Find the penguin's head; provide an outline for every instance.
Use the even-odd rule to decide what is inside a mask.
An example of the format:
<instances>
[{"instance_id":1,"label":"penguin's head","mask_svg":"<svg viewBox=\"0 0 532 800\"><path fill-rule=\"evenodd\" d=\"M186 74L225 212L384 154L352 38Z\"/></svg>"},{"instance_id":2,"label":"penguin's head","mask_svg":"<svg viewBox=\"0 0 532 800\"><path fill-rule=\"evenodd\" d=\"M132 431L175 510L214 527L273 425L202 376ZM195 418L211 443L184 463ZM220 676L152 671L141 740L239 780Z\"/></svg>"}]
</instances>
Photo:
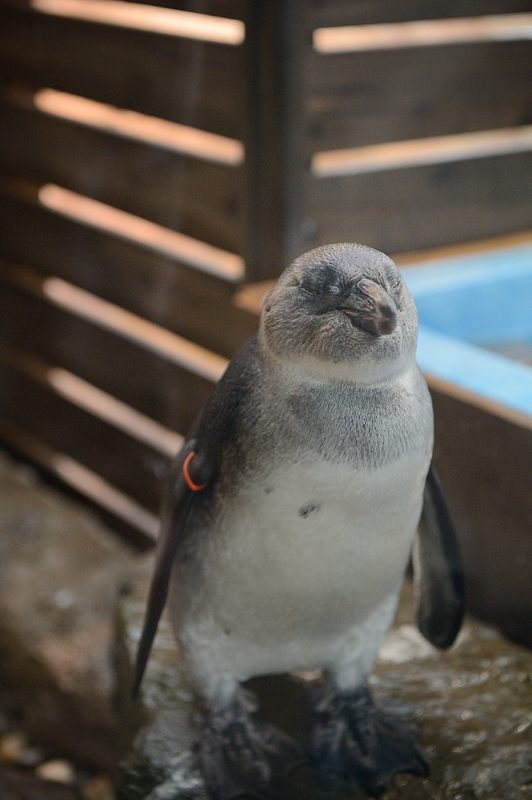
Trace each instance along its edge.
<instances>
[{"instance_id":1,"label":"penguin's head","mask_svg":"<svg viewBox=\"0 0 532 800\"><path fill-rule=\"evenodd\" d=\"M414 361L417 336L417 316L414 303L394 262L386 255L367 246L351 243L325 245L310 251L296 259L283 273L265 298L261 321L261 339L267 351L278 360L318 374L372 383L399 373Z\"/></svg>"}]
</instances>

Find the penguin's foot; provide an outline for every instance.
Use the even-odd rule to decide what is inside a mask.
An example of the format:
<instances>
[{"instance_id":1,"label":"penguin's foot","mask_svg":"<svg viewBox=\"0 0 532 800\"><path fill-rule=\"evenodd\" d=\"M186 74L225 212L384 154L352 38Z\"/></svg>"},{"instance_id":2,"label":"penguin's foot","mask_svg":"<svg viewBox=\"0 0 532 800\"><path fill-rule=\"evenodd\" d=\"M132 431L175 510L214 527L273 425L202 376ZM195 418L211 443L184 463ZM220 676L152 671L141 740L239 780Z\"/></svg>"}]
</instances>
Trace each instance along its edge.
<instances>
[{"instance_id":1,"label":"penguin's foot","mask_svg":"<svg viewBox=\"0 0 532 800\"><path fill-rule=\"evenodd\" d=\"M415 734L395 718L375 706L367 687L348 693L336 693L329 687L320 696L314 707L311 740L312 759L317 772L323 800L335 799L340 791L363 791L373 797L379 797L390 784L396 773L405 772L427 777L429 770L418 746Z\"/></svg>"},{"instance_id":2,"label":"penguin's foot","mask_svg":"<svg viewBox=\"0 0 532 800\"><path fill-rule=\"evenodd\" d=\"M292 768L306 760L303 752L290 737L275 726L252 717L242 701L238 700L222 711L211 712L207 715L200 748L202 771L211 796L215 800L231 800L245 795L262 800L281 800L285 795L282 785L282 779Z\"/></svg>"}]
</instances>

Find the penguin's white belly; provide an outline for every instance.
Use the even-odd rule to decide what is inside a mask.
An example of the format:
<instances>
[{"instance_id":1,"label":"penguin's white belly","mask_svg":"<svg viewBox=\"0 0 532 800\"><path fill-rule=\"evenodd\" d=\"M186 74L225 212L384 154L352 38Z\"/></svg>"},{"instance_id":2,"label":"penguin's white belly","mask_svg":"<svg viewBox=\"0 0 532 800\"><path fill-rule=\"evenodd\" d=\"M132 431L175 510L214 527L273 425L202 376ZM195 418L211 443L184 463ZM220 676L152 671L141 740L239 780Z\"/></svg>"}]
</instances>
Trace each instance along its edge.
<instances>
[{"instance_id":1,"label":"penguin's white belly","mask_svg":"<svg viewBox=\"0 0 532 800\"><path fill-rule=\"evenodd\" d=\"M280 466L240 494L233 504L228 503L208 537L209 546L202 556L205 580L199 576L193 606L178 626L191 648L213 650L212 656L242 675L324 665L339 640L383 608L384 630L393 611L393 601L403 577L421 509L423 485L428 464L425 456L419 453L372 470L321 461ZM180 604L177 589L174 608Z\"/></svg>"}]
</instances>

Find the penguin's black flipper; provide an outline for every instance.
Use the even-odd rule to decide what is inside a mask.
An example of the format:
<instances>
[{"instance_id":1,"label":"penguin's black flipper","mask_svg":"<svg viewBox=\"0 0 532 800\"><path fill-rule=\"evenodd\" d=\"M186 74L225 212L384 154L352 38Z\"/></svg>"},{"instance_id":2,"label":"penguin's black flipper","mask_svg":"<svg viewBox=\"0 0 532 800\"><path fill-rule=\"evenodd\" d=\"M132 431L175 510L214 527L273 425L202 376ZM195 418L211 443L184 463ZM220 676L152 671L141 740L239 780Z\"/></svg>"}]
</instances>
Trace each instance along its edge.
<instances>
[{"instance_id":1,"label":"penguin's black flipper","mask_svg":"<svg viewBox=\"0 0 532 800\"><path fill-rule=\"evenodd\" d=\"M423 507L418 534L414 549L414 572L416 591L416 616L419 630L432 644L440 648L446 648L452 645L461 627L465 606L465 596L462 560L458 540L437 474L431 465L425 486Z\"/></svg>"},{"instance_id":2,"label":"penguin's black flipper","mask_svg":"<svg viewBox=\"0 0 532 800\"><path fill-rule=\"evenodd\" d=\"M261 369L258 362L256 337L252 337L234 357L192 428L185 444L172 464L163 508L161 531L153 576L151 583L143 629L138 649L132 691L133 698L138 693L161 615L165 605L172 568L181 536L196 509L197 497L204 497L202 490L206 484L211 497L222 455L229 443L238 438L242 403L244 398L250 397L257 384Z\"/></svg>"},{"instance_id":3,"label":"penguin's black flipper","mask_svg":"<svg viewBox=\"0 0 532 800\"><path fill-rule=\"evenodd\" d=\"M176 457L171 471L172 483L166 499L167 510L163 514L163 519L153 575L151 581L142 633L137 652L134 677L131 694L134 699L139 691L160 618L166 603L169 582L178 543L194 504L196 492L201 490L211 477L212 471L205 456L201 451L197 452L195 439L189 439Z\"/></svg>"}]
</instances>

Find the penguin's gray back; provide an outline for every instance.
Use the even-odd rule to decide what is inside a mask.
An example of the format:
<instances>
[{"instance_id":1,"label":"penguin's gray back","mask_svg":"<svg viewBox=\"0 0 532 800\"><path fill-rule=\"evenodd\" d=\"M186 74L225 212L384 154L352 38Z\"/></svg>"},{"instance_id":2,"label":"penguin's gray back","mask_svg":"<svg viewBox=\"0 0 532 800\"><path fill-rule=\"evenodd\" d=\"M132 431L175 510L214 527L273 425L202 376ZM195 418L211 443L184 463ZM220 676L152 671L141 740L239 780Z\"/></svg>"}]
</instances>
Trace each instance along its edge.
<instances>
[{"instance_id":1,"label":"penguin's gray back","mask_svg":"<svg viewBox=\"0 0 532 800\"><path fill-rule=\"evenodd\" d=\"M415 366L385 383L373 386L329 379L307 380L264 357L255 343L247 371L248 378L222 457L215 497L206 512L196 514L176 558L171 591L172 616L177 636L201 681L211 664L240 680L259 674L327 666L339 641L370 618L380 607L385 607L384 633L406 566L421 511L423 489L432 451L432 408L425 383Z\"/></svg>"}]
</instances>

